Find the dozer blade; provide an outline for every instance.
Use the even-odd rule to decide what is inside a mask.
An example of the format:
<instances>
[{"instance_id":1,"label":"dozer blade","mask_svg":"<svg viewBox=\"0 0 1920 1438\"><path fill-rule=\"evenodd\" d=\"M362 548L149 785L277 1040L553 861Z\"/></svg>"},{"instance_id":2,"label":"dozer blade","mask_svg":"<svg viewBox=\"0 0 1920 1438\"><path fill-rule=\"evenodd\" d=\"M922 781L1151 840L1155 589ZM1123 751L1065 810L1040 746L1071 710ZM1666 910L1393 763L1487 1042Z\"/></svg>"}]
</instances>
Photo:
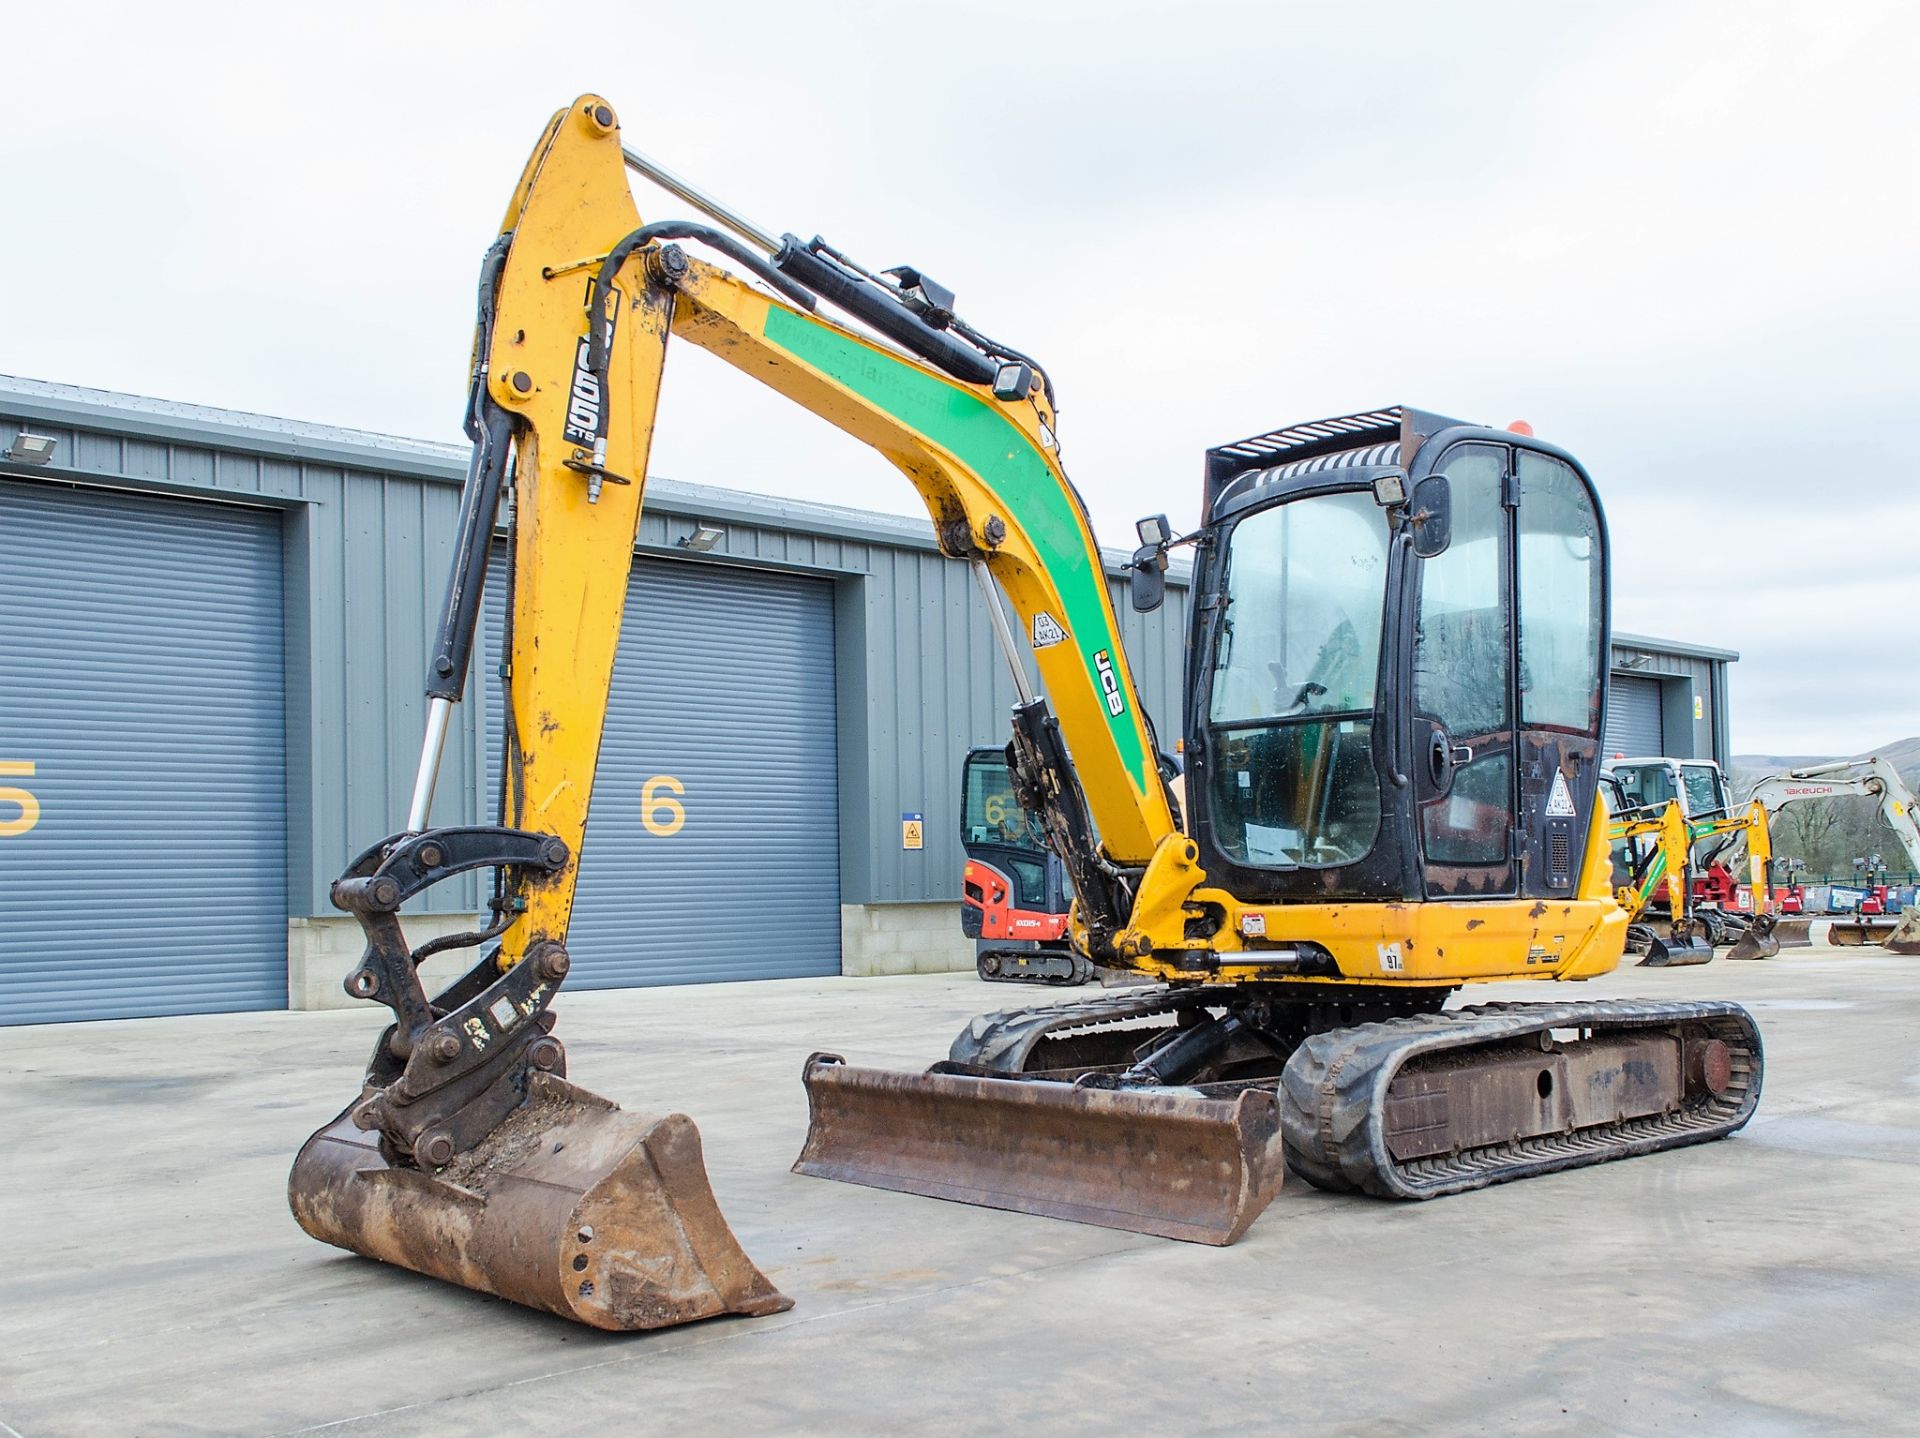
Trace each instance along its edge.
<instances>
[{"instance_id":1,"label":"dozer blade","mask_svg":"<svg viewBox=\"0 0 1920 1438\"><path fill-rule=\"evenodd\" d=\"M1276 1101L1272 1091L1246 1089L1233 1098L1206 1097L1190 1091L1105 1090L1034 1078L991 1078L940 1072L917 1074L851 1067L836 1055L815 1053L802 1072L811 1108L810 1128L794 1173L1214 1245L1235 1242L1278 1193L1286 1170Z\"/></svg>"},{"instance_id":2,"label":"dozer blade","mask_svg":"<svg viewBox=\"0 0 1920 1438\"><path fill-rule=\"evenodd\" d=\"M1777 956L1783 945L1780 930L1784 925L1769 915L1758 917L1743 930L1737 940L1729 949L1726 956L1729 960L1756 960Z\"/></svg>"},{"instance_id":3,"label":"dozer blade","mask_svg":"<svg viewBox=\"0 0 1920 1438\"><path fill-rule=\"evenodd\" d=\"M1882 944L1897 931L1893 920L1868 918L1837 919L1830 924L1827 937L1829 944L1842 947L1858 947Z\"/></svg>"},{"instance_id":4,"label":"dozer blade","mask_svg":"<svg viewBox=\"0 0 1920 1438\"><path fill-rule=\"evenodd\" d=\"M1777 919L1771 934L1781 949L1812 947L1811 919L1803 916L1787 916Z\"/></svg>"},{"instance_id":5,"label":"dozer blade","mask_svg":"<svg viewBox=\"0 0 1920 1438\"><path fill-rule=\"evenodd\" d=\"M743 1252L717 1206L706 1176L698 1130L687 1116L632 1114L562 1080L543 1074L533 1077L528 1100L479 1144L432 1173L388 1163L376 1134L359 1130L345 1113L309 1138L296 1160L289 1183L289 1202L301 1226L313 1237L354 1252L607 1330L654 1329L724 1314L765 1315L792 1307Z\"/></svg>"},{"instance_id":6,"label":"dozer blade","mask_svg":"<svg viewBox=\"0 0 1920 1438\"><path fill-rule=\"evenodd\" d=\"M1672 967L1705 964L1715 957L1711 944L1697 934L1684 938L1674 935L1662 935L1655 933L1651 938L1646 955L1637 966L1650 967Z\"/></svg>"}]
</instances>

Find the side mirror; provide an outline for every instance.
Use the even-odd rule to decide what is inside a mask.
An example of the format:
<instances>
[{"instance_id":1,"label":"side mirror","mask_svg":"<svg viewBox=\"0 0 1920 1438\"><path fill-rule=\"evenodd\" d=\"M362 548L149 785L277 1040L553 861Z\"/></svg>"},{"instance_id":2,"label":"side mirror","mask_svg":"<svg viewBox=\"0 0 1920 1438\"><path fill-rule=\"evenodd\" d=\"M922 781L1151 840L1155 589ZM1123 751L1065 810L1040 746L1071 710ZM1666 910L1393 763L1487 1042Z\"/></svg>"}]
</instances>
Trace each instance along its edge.
<instances>
[{"instance_id":1,"label":"side mirror","mask_svg":"<svg viewBox=\"0 0 1920 1438\"><path fill-rule=\"evenodd\" d=\"M1142 546L1136 550L1128 566L1130 577L1130 604L1135 611L1145 613L1157 610L1165 600L1165 574L1168 564L1166 550L1172 539L1172 532L1166 516L1162 514L1142 518L1135 526Z\"/></svg>"},{"instance_id":2,"label":"side mirror","mask_svg":"<svg viewBox=\"0 0 1920 1438\"><path fill-rule=\"evenodd\" d=\"M1418 483L1414 488L1409 508L1414 550L1420 558L1432 558L1441 554L1448 548L1451 538L1450 484L1444 475L1431 475Z\"/></svg>"},{"instance_id":3,"label":"side mirror","mask_svg":"<svg viewBox=\"0 0 1920 1438\"><path fill-rule=\"evenodd\" d=\"M1160 608L1165 596L1167 559L1164 550L1157 546L1148 545L1136 550L1128 567L1130 584L1129 595L1132 608L1141 613L1151 612Z\"/></svg>"}]
</instances>

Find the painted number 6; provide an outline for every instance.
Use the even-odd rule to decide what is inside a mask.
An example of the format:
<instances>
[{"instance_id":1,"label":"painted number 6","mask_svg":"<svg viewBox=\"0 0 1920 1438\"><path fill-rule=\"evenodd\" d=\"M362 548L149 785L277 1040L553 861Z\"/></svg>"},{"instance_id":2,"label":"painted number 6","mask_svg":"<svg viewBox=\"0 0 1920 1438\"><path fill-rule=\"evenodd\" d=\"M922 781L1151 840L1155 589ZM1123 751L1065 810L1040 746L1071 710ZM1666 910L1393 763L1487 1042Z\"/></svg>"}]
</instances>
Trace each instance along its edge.
<instances>
[{"instance_id":1,"label":"painted number 6","mask_svg":"<svg viewBox=\"0 0 1920 1438\"><path fill-rule=\"evenodd\" d=\"M641 794L641 816L643 825L649 833L662 837L674 835L683 828L686 821L685 809L679 798L685 791L681 781L672 775L656 775L645 781Z\"/></svg>"}]
</instances>

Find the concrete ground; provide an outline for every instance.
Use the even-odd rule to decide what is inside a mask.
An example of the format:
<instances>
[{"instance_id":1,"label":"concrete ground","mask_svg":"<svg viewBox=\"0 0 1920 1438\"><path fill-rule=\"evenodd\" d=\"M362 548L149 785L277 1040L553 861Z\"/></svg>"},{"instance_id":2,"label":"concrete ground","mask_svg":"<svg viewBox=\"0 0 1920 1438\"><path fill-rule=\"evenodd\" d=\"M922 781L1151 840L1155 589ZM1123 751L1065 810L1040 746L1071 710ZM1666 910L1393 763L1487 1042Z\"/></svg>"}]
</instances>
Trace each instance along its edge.
<instances>
[{"instance_id":1,"label":"concrete ground","mask_svg":"<svg viewBox=\"0 0 1920 1438\"><path fill-rule=\"evenodd\" d=\"M1294 1182L1235 1248L1213 1249L789 1175L806 1124L799 1069L810 1048L834 1047L858 1061L917 1067L937 1057L966 1016L1024 996L955 976L785 982L569 995L559 1007L576 1079L635 1108L681 1108L699 1119L715 1191L747 1250L797 1303L791 1313L608 1336L315 1244L288 1217L283 1184L297 1144L353 1093L381 1012L283 1013L7 1029L0 1041L0 1435L337 1433L341 1435L1028 1431L1042 1433L1919 1433L1920 960L1814 949L1766 963L1613 974L1582 994L1735 997L1756 1010L1770 1053L1757 1119L1732 1140L1414 1206L1323 1194ZM1510 986L1474 997L1543 997L1539 986Z\"/></svg>"}]
</instances>

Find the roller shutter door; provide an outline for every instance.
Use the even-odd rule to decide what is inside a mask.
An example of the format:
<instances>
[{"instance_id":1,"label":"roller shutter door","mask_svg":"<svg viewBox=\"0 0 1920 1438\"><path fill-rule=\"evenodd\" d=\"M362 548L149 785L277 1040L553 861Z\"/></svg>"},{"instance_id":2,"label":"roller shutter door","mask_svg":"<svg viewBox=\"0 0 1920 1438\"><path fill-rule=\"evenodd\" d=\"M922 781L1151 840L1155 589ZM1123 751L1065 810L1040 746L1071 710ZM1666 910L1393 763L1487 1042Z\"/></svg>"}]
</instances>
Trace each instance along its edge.
<instances>
[{"instance_id":1,"label":"roller shutter door","mask_svg":"<svg viewBox=\"0 0 1920 1438\"><path fill-rule=\"evenodd\" d=\"M286 1006L286 831L280 525L274 512L104 491L0 481L0 761L13 766L0 782L30 793L38 816L1 796L0 837L0 1024L278 1008Z\"/></svg>"},{"instance_id":2,"label":"roller shutter door","mask_svg":"<svg viewBox=\"0 0 1920 1438\"><path fill-rule=\"evenodd\" d=\"M833 604L831 582L732 566L644 558L636 560L615 668L568 948L574 961L569 986L606 988L839 974L840 958ZM488 708L485 814L492 815L501 736L497 686ZM502 611L498 584L490 586L484 628L489 657L499 653ZM492 658L475 661L476 675L494 674Z\"/></svg>"},{"instance_id":3,"label":"roller shutter door","mask_svg":"<svg viewBox=\"0 0 1920 1438\"><path fill-rule=\"evenodd\" d=\"M1661 756L1666 753L1662 721L1662 687L1660 681L1642 676L1616 675L1611 676L1604 734L1604 756L1609 760L1618 755L1633 757Z\"/></svg>"}]
</instances>

